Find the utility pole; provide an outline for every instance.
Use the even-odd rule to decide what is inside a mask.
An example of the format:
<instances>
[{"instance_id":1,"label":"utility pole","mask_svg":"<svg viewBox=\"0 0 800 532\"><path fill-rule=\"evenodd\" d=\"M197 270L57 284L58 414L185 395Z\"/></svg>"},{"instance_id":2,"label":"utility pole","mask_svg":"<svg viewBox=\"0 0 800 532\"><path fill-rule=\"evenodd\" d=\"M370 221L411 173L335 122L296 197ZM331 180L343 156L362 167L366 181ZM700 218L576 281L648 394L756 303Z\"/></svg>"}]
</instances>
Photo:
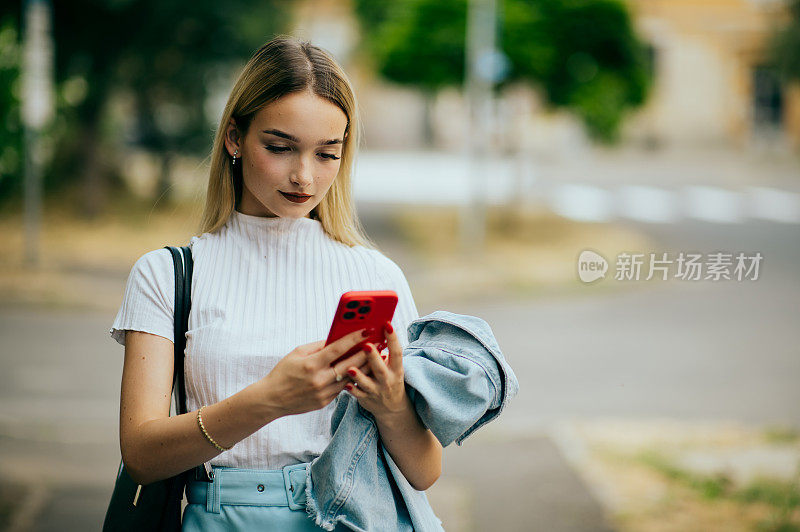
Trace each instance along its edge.
<instances>
[{"instance_id":1,"label":"utility pole","mask_svg":"<svg viewBox=\"0 0 800 532\"><path fill-rule=\"evenodd\" d=\"M24 34L22 76L22 102L21 115L24 131L24 189L25 261L28 266L38 267L40 263L40 237L42 194L42 180L43 152L40 138L42 131L49 123L53 115L53 84L52 80L53 60L53 45L51 37L51 10L48 0L24 0Z\"/></svg>"},{"instance_id":2,"label":"utility pole","mask_svg":"<svg viewBox=\"0 0 800 532\"><path fill-rule=\"evenodd\" d=\"M466 255L483 251L486 229L486 201L489 175L488 160L493 134L493 112L492 91L498 54L496 49L497 29L496 0L469 0L468 7L466 38L466 76L465 85L468 102L469 168L469 188L468 201L461 206L460 227L461 249Z\"/></svg>"}]
</instances>

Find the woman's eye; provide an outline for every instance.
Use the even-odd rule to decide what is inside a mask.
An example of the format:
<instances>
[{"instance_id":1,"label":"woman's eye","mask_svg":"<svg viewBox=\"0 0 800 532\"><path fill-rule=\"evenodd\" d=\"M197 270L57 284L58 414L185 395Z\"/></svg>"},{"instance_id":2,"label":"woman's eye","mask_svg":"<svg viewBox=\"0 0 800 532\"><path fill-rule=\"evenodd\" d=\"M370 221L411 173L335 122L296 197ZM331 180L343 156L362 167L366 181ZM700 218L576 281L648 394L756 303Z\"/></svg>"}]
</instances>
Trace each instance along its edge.
<instances>
[{"instance_id":1,"label":"woman's eye","mask_svg":"<svg viewBox=\"0 0 800 532\"><path fill-rule=\"evenodd\" d=\"M272 145L268 145L267 148L270 151L276 153L283 153L281 152L289 151L291 149L289 147Z\"/></svg>"},{"instance_id":2,"label":"woman's eye","mask_svg":"<svg viewBox=\"0 0 800 532\"><path fill-rule=\"evenodd\" d=\"M320 153L319 155L323 158L331 159L332 160L337 160L341 158L333 154L327 153Z\"/></svg>"}]
</instances>

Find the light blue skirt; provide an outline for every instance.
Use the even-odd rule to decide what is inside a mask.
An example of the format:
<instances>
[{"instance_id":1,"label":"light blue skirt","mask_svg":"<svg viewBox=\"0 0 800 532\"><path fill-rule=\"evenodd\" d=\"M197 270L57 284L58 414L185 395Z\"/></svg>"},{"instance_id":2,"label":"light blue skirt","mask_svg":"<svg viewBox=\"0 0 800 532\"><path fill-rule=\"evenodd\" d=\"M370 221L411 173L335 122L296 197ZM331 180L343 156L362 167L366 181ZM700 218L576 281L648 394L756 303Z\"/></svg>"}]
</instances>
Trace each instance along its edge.
<instances>
[{"instance_id":1,"label":"light blue skirt","mask_svg":"<svg viewBox=\"0 0 800 532\"><path fill-rule=\"evenodd\" d=\"M188 503L183 512L182 531L203 532L243 530L302 532L310 531L317 532L323 529L315 524L306 512L306 462L273 470L234 468L213 466L214 476L212 483L193 479L188 482L186 490Z\"/></svg>"}]
</instances>

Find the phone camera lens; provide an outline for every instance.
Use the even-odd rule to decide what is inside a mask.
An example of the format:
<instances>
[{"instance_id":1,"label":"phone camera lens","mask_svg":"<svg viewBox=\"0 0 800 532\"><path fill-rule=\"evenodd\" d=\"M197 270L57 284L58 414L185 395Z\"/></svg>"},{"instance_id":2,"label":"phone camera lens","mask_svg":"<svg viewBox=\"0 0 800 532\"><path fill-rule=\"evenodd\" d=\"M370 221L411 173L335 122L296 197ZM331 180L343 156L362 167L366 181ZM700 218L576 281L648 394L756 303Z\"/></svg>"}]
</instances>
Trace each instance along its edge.
<instances>
[{"instance_id":1,"label":"phone camera lens","mask_svg":"<svg viewBox=\"0 0 800 532\"><path fill-rule=\"evenodd\" d=\"M344 319L352 319L355 317L355 313L350 311L346 312L343 314Z\"/></svg>"},{"instance_id":2,"label":"phone camera lens","mask_svg":"<svg viewBox=\"0 0 800 532\"><path fill-rule=\"evenodd\" d=\"M369 312L370 311L370 307L368 306L363 306L358 309L358 313L363 314L365 314Z\"/></svg>"},{"instance_id":3,"label":"phone camera lens","mask_svg":"<svg viewBox=\"0 0 800 532\"><path fill-rule=\"evenodd\" d=\"M351 309L355 308L359 306L359 302L357 301L351 301L346 304L346 308Z\"/></svg>"}]
</instances>

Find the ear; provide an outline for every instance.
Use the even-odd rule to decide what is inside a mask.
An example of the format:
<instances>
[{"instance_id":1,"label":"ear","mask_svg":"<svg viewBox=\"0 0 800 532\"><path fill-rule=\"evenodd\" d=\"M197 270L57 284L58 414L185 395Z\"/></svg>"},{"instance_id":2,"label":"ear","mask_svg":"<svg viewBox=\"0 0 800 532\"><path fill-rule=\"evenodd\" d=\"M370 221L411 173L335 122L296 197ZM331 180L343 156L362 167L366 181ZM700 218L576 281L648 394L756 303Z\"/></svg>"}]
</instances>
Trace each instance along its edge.
<instances>
[{"instance_id":1,"label":"ear","mask_svg":"<svg viewBox=\"0 0 800 532\"><path fill-rule=\"evenodd\" d=\"M242 150L240 144L241 139L239 133L235 120L231 117L225 135L225 148L230 156L233 157L234 152L238 149L239 151L238 156L241 156Z\"/></svg>"}]
</instances>

